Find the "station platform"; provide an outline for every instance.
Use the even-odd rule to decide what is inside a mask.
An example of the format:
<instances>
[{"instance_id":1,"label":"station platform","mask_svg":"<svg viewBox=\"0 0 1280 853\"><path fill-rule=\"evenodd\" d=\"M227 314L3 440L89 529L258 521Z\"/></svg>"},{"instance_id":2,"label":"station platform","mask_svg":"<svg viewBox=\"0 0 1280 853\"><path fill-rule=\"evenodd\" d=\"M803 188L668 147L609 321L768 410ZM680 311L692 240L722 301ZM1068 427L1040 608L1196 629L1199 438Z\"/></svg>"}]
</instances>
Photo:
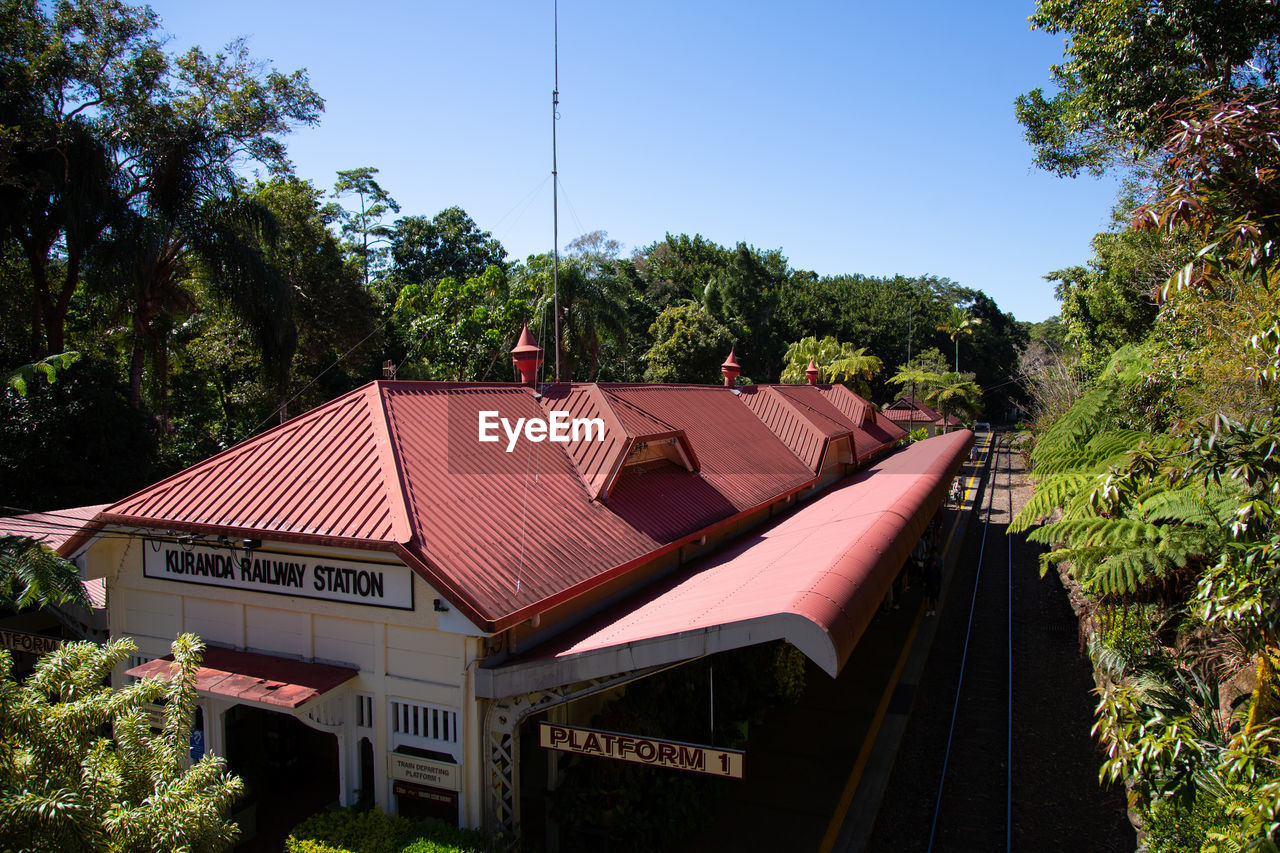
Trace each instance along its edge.
<instances>
[{"instance_id":1,"label":"station platform","mask_svg":"<svg viewBox=\"0 0 1280 853\"><path fill-rule=\"evenodd\" d=\"M798 703L753 731L748 750L750 770L736 794L724 802L703 831L689 841L683 850L792 850L851 851L864 849L905 727L913 695L936 635L939 619L925 616L923 590L919 584L902 592L897 609L881 610L863 635L838 678L833 679L811 664L807 666L805 694ZM982 434L957 478L962 486L957 500L949 500L944 510L942 541L944 566L938 609L945 610L962 543L973 520L990 454L992 434Z\"/></svg>"}]
</instances>

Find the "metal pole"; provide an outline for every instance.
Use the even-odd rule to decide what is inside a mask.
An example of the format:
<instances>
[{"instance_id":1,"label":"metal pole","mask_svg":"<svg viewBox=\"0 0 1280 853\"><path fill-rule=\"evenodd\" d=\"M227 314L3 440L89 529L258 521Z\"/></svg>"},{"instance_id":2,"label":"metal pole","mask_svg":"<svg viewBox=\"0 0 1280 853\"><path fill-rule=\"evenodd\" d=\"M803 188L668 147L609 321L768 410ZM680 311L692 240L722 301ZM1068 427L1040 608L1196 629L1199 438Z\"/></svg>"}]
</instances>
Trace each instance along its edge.
<instances>
[{"instance_id":1,"label":"metal pole","mask_svg":"<svg viewBox=\"0 0 1280 853\"><path fill-rule=\"evenodd\" d=\"M560 312L558 296L558 184L556 130L558 99L558 3L553 3L554 86L552 95L553 113L552 130L553 158L553 300L554 322L553 326L555 361L555 381L559 382L561 378L560 347Z\"/></svg>"}]
</instances>

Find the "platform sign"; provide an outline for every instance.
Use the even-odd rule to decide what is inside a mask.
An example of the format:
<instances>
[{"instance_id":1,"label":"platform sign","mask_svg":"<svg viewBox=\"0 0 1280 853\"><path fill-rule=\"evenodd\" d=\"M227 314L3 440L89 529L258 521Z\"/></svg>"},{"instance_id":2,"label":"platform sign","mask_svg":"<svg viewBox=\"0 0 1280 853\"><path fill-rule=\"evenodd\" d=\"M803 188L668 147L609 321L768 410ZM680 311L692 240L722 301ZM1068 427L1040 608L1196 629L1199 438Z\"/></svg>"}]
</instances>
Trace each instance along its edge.
<instances>
[{"instance_id":1,"label":"platform sign","mask_svg":"<svg viewBox=\"0 0 1280 853\"><path fill-rule=\"evenodd\" d=\"M584 755L588 755L730 778L743 778L745 752L625 734L559 725L543 722L540 726L540 745L544 748Z\"/></svg>"},{"instance_id":2,"label":"platform sign","mask_svg":"<svg viewBox=\"0 0 1280 853\"><path fill-rule=\"evenodd\" d=\"M458 765L392 751L388 753L391 777L395 780L425 785L436 788L458 791L461 787Z\"/></svg>"},{"instance_id":3,"label":"platform sign","mask_svg":"<svg viewBox=\"0 0 1280 853\"><path fill-rule=\"evenodd\" d=\"M0 630L0 648L40 655L51 653L60 647L62 643L62 639L27 632L8 630Z\"/></svg>"}]
</instances>

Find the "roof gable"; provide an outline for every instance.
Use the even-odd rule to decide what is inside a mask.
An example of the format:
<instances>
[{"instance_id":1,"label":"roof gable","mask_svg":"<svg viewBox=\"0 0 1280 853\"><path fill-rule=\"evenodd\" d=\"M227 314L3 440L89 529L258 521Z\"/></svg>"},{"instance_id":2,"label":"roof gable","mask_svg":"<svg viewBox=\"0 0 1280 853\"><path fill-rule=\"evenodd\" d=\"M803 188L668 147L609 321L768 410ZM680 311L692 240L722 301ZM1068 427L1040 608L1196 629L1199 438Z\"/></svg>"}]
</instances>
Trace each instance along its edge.
<instances>
[{"instance_id":1,"label":"roof gable","mask_svg":"<svg viewBox=\"0 0 1280 853\"><path fill-rule=\"evenodd\" d=\"M217 527L224 529L273 532L334 540L407 542L411 535L399 488L393 448L389 445L375 386L365 386L231 448L116 503L105 510L105 521L154 522L181 529Z\"/></svg>"}]
</instances>

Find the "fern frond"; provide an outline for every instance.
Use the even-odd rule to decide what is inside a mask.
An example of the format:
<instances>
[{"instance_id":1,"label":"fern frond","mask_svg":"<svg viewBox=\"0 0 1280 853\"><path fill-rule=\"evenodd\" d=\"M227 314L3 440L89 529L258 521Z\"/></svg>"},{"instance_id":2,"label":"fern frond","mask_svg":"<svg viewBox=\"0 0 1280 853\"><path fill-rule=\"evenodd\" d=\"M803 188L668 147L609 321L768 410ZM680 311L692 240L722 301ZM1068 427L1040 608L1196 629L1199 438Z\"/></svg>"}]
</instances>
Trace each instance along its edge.
<instances>
[{"instance_id":1,"label":"fern frond","mask_svg":"<svg viewBox=\"0 0 1280 853\"><path fill-rule=\"evenodd\" d=\"M1220 526L1217 515L1207 503L1205 491L1196 487L1163 491L1141 502L1140 510L1144 518L1151 523L1161 521L1212 527Z\"/></svg>"},{"instance_id":2,"label":"fern frond","mask_svg":"<svg viewBox=\"0 0 1280 853\"><path fill-rule=\"evenodd\" d=\"M1120 429L1100 433L1094 436L1085 446L1085 450L1100 459L1113 457L1126 454L1136 448L1144 441L1150 439L1150 434L1141 431L1129 429Z\"/></svg>"},{"instance_id":3,"label":"fern frond","mask_svg":"<svg viewBox=\"0 0 1280 853\"><path fill-rule=\"evenodd\" d=\"M1074 472L1068 472L1047 477L1036 483L1033 495L1012 521L1009 528L1013 532L1021 532L1033 526L1049 515L1056 509L1065 507L1071 499L1085 489L1092 478L1087 475Z\"/></svg>"},{"instance_id":4,"label":"fern frond","mask_svg":"<svg viewBox=\"0 0 1280 853\"><path fill-rule=\"evenodd\" d=\"M1051 465L1058 456L1080 450L1098 430L1099 424L1103 422L1103 414L1118 401L1121 388L1120 382L1114 379L1104 379L1082 397L1048 430L1039 438L1032 454L1033 470L1047 464Z\"/></svg>"},{"instance_id":5,"label":"fern frond","mask_svg":"<svg viewBox=\"0 0 1280 853\"><path fill-rule=\"evenodd\" d=\"M1089 547L1126 548L1143 544L1156 546L1162 539L1161 529L1157 526L1138 519L1099 517L1090 518L1066 519L1051 523L1033 532L1029 537L1034 541L1050 543L1064 543L1073 548Z\"/></svg>"},{"instance_id":6,"label":"fern frond","mask_svg":"<svg viewBox=\"0 0 1280 853\"><path fill-rule=\"evenodd\" d=\"M1081 580L1087 588L1104 595L1132 594L1148 584L1154 577L1163 576L1164 567L1149 548L1131 548L1112 553L1101 561Z\"/></svg>"}]
</instances>

